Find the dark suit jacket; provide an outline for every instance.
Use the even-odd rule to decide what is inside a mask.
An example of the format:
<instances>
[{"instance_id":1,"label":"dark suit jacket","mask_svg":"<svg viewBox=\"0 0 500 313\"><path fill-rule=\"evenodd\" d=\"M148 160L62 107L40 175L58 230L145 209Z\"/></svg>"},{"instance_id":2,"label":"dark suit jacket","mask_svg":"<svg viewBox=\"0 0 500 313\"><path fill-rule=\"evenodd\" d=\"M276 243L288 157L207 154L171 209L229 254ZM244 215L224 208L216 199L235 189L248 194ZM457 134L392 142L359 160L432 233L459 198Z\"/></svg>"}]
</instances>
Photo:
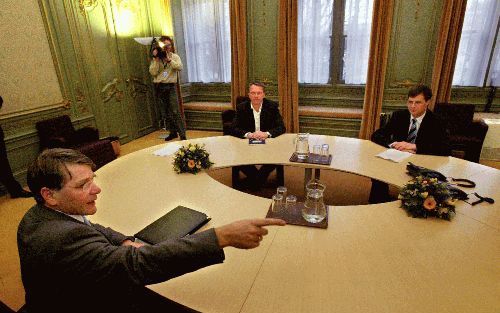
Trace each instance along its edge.
<instances>
[{"instance_id":1,"label":"dark suit jacket","mask_svg":"<svg viewBox=\"0 0 500 313\"><path fill-rule=\"evenodd\" d=\"M260 130L264 132L269 132L273 138L282 134L286 131L277 103L268 99L264 99L263 102L260 115ZM237 105L235 118L232 127L232 134L237 137L244 138L244 135L248 132L255 132L255 120L253 115L253 111L251 107L251 102L248 100Z\"/></svg>"},{"instance_id":2,"label":"dark suit jacket","mask_svg":"<svg viewBox=\"0 0 500 313\"><path fill-rule=\"evenodd\" d=\"M417 147L416 154L449 155L450 151L449 143L446 131L442 124L438 119L431 111L427 110L418 131L415 143ZM378 144L388 147L388 145L396 141L406 141L410 125L410 112L407 110L400 110L392 113L392 115L386 126L381 128L374 132L371 138L372 141Z\"/></svg>"},{"instance_id":3,"label":"dark suit jacket","mask_svg":"<svg viewBox=\"0 0 500 313\"><path fill-rule=\"evenodd\" d=\"M95 224L89 226L61 213L40 205L35 205L26 213L19 226L17 236L22 278L26 293L26 304L28 312L141 312L140 305L134 291L147 284L158 283L212 264L221 263L224 259L223 250L219 248L217 239L213 229L176 240L171 240L152 246L144 246L139 249L120 245L128 237L111 229Z\"/></svg>"}]
</instances>

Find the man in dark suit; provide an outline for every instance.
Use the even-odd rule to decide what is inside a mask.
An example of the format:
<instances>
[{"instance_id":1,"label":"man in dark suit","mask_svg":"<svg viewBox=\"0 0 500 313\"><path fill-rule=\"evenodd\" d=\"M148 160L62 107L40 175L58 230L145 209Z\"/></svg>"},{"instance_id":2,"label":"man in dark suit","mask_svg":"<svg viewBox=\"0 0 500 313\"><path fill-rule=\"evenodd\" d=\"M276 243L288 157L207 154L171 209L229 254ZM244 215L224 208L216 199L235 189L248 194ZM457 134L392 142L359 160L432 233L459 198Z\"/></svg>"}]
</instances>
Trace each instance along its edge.
<instances>
[{"instance_id":1,"label":"man in dark suit","mask_svg":"<svg viewBox=\"0 0 500 313\"><path fill-rule=\"evenodd\" d=\"M411 88L408 93L407 110L401 110L393 112L391 117L386 126L382 127L373 133L371 140L376 143L381 145L402 151L406 151L419 154L442 155L449 155L450 148L446 130L443 126L443 124L428 108L432 95L432 91L428 86L422 85L418 85ZM387 184L372 180L372 189L370 195L370 203L376 203L388 201L388 188Z\"/></svg>"},{"instance_id":2,"label":"man in dark suit","mask_svg":"<svg viewBox=\"0 0 500 313\"><path fill-rule=\"evenodd\" d=\"M7 155L6 145L4 139L4 133L2 128L0 125L0 181L5 187L9 193L11 198L27 198L32 197L31 192L24 190L14 177L12 171ZM0 95L0 110L3 104L3 99Z\"/></svg>"},{"instance_id":3,"label":"man in dark suit","mask_svg":"<svg viewBox=\"0 0 500 313\"><path fill-rule=\"evenodd\" d=\"M244 138L262 140L276 137L282 134L286 131L282 117L279 111L279 107L277 103L265 98L265 85L259 82L252 82L249 87L249 96L250 100L241 103L237 105L235 118L232 127L232 134L239 138ZM247 177L250 188L256 190L262 186L271 172L276 168L276 165L268 164L264 164L258 169L252 165L242 166L238 167Z\"/></svg>"},{"instance_id":4,"label":"man in dark suit","mask_svg":"<svg viewBox=\"0 0 500 313\"><path fill-rule=\"evenodd\" d=\"M247 249L257 247L267 231L263 226L270 225L285 225L281 219L260 219L239 221L175 240L170 240L154 245L145 245L135 242L133 238L97 224L91 224L85 216L96 213L95 201L101 190L94 182L93 162L78 151L66 149L50 149L42 152L28 170L28 182L37 202L26 214L20 223L17 236L22 278L26 293L26 307L28 312L182 312L185 308L162 297L143 286L158 283L213 264L221 263L225 259L223 248L229 246Z\"/></svg>"}]
</instances>

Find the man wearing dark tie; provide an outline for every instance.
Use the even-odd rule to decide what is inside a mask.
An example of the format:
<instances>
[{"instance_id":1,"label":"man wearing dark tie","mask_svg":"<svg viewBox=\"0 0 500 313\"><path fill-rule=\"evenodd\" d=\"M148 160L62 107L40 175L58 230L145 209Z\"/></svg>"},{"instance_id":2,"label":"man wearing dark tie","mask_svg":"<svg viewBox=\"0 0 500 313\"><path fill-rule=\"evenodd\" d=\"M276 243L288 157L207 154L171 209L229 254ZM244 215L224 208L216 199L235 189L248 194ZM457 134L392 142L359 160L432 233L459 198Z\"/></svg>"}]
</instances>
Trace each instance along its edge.
<instances>
[{"instance_id":1,"label":"man wearing dark tie","mask_svg":"<svg viewBox=\"0 0 500 313\"><path fill-rule=\"evenodd\" d=\"M372 141L383 146L403 151L420 154L441 155L449 155L450 148L446 130L443 126L443 124L428 108L432 95L432 91L428 86L422 85L418 85L411 88L408 93L407 110L400 110L393 112L390 119L386 125L374 132L371 138ZM387 184L372 180L372 189L370 195L370 203L376 203L388 201L388 188Z\"/></svg>"},{"instance_id":2,"label":"man wearing dark tie","mask_svg":"<svg viewBox=\"0 0 500 313\"><path fill-rule=\"evenodd\" d=\"M249 96L250 100L241 103L237 105L235 118L232 127L232 134L239 138L244 138L262 140L269 138L274 138L282 134L286 131L282 117L279 111L279 107L277 103L265 98L265 85L259 82L254 82L249 85ZM239 168L248 178L250 188L255 190L260 188L264 183L269 175L276 167L276 165L268 164L264 164L258 170L254 165L240 166Z\"/></svg>"}]
</instances>

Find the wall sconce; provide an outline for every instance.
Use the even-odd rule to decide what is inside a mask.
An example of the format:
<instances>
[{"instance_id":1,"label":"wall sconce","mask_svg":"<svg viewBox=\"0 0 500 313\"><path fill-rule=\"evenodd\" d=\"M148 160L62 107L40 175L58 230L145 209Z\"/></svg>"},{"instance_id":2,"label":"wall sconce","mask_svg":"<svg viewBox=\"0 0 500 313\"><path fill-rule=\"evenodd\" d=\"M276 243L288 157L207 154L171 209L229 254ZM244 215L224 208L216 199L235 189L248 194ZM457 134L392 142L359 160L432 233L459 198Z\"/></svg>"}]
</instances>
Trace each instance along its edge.
<instances>
[{"instance_id":1,"label":"wall sconce","mask_svg":"<svg viewBox=\"0 0 500 313\"><path fill-rule=\"evenodd\" d=\"M97 6L98 2L98 0L79 0L79 7L82 14L85 14L86 11L91 11Z\"/></svg>"}]
</instances>

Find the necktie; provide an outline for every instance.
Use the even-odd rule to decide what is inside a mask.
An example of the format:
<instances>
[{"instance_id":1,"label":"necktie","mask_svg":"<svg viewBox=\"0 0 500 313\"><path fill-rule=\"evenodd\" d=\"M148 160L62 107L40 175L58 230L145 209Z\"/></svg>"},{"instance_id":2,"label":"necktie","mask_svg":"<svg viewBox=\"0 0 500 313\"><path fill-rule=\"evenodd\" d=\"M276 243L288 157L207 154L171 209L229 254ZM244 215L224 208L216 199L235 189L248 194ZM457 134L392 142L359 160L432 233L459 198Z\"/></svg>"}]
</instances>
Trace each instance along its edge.
<instances>
[{"instance_id":1,"label":"necktie","mask_svg":"<svg viewBox=\"0 0 500 313\"><path fill-rule=\"evenodd\" d=\"M408 134L407 141L407 142L411 143L415 143L415 140L417 136L417 120L414 118L412 118L412 123Z\"/></svg>"}]
</instances>

